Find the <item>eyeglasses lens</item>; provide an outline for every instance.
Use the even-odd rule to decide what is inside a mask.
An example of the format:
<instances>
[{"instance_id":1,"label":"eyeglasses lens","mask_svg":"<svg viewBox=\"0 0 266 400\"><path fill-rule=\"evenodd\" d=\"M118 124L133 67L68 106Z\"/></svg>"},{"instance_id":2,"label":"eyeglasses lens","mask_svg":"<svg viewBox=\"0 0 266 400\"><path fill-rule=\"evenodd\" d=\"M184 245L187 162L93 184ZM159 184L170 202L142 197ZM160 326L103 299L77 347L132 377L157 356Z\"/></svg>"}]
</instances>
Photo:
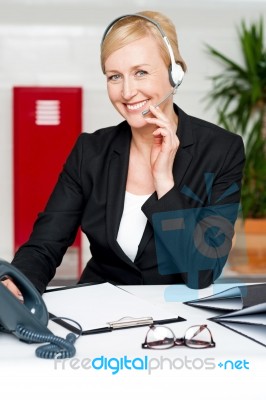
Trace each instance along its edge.
<instances>
[{"instance_id":1,"label":"eyeglasses lens","mask_svg":"<svg viewBox=\"0 0 266 400\"><path fill-rule=\"evenodd\" d=\"M212 339L211 334L208 328L204 325L200 325L191 327L186 331L185 336L185 343L188 347L199 348L209 347L212 342Z\"/></svg>"},{"instance_id":2,"label":"eyeglasses lens","mask_svg":"<svg viewBox=\"0 0 266 400\"><path fill-rule=\"evenodd\" d=\"M157 327L151 327L148 332L146 339L147 346L152 349L166 349L174 346L175 337L172 331L166 327L161 327L155 326Z\"/></svg>"}]
</instances>

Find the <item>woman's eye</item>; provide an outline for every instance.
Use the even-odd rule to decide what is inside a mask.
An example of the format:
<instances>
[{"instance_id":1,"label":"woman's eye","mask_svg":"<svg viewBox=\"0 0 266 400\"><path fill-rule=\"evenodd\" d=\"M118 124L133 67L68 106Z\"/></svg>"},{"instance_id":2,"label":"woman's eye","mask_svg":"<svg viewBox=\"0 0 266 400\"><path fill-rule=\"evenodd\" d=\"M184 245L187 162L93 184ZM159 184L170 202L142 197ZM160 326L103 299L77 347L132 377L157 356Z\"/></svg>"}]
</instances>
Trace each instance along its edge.
<instances>
[{"instance_id":1,"label":"woman's eye","mask_svg":"<svg viewBox=\"0 0 266 400\"><path fill-rule=\"evenodd\" d=\"M119 74L116 74L112 75L108 77L108 81L117 81L120 77L120 75Z\"/></svg>"},{"instance_id":2,"label":"woman's eye","mask_svg":"<svg viewBox=\"0 0 266 400\"><path fill-rule=\"evenodd\" d=\"M140 70L136 72L136 76L141 77L146 75L147 73L147 72L143 70Z\"/></svg>"}]
</instances>

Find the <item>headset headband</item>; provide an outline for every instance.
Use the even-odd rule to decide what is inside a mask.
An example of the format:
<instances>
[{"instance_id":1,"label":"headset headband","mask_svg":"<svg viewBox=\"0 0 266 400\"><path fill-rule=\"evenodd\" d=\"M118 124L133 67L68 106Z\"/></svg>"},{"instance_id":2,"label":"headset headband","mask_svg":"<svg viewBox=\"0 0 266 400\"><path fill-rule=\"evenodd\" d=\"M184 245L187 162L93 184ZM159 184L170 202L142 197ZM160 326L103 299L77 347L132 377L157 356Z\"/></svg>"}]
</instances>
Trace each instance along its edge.
<instances>
[{"instance_id":1,"label":"headset headband","mask_svg":"<svg viewBox=\"0 0 266 400\"><path fill-rule=\"evenodd\" d=\"M129 17L136 17L144 19L150 22L157 27L157 28L160 32L163 38L166 37L167 37L164 31L158 22L150 18L140 14L125 14L115 19L109 24L105 30L102 38L101 45L102 45L108 33L112 27L114 25L120 20Z\"/></svg>"}]
</instances>

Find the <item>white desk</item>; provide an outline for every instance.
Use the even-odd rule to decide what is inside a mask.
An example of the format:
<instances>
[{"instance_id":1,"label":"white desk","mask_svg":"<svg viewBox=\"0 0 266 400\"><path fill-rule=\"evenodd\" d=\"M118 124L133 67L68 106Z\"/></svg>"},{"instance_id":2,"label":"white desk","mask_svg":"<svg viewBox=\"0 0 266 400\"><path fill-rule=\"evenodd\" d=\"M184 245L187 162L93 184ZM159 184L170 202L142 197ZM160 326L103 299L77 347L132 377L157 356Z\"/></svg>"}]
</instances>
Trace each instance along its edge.
<instances>
[{"instance_id":1,"label":"white desk","mask_svg":"<svg viewBox=\"0 0 266 400\"><path fill-rule=\"evenodd\" d=\"M75 360L71 359L58 361L38 359L35 355L36 344L26 344L19 341L12 335L0 334L0 363L1 393L16 395L23 399L44 398L68 394L76 397L82 395L91 400L93 395L98 398L120 399L124 398L153 399L171 398L178 399L181 395L190 400L222 399L265 400L266 396L264 386L266 366L266 348L213 322L207 321L216 343L216 348L195 350L185 347L176 347L166 350L143 350L141 346L148 328L142 327L95 335L83 336L75 343L76 351ZM166 301L164 297L166 286L126 286L127 290L138 296L165 307L184 317L186 321L170 325L177 337L181 337L189 326L203 323L217 313L188 306L180 302ZM135 359L148 360L151 370L123 369L114 375L110 368L97 370L89 367L85 360L103 357L108 360L112 358L118 359L126 357L131 361ZM57 335L65 337L68 331L51 321L48 328ZM227 362L227 368L217 366L220 362L224 364L227 360L243 362L241 369L233 368ZM212 288L200 291L200 296L211 294ZM94 307L96 313L98 308Z\"/></svg>"}]
</instances>

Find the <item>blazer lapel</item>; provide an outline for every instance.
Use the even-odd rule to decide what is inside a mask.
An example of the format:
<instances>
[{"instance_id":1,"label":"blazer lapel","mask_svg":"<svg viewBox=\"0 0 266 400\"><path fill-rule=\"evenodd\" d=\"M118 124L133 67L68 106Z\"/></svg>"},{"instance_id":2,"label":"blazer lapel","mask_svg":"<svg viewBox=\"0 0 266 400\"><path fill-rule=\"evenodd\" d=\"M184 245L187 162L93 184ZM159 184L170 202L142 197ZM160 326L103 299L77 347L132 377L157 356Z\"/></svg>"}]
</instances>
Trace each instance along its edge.
<instances>
[{"instance_id":1,"label":"blazer lapel","mask_svg":"<svg viewBox=\"0 0 266 400\"><path fill-rule=\"evenodd\" d=\"M175 164L173 172L174 173L175 185L180 186L185 175L187 168L188 168L192 158L192 156L184 150L180 148L180 150L176 157ZM139 245L137 256L139 257L144 250L152 236L153 236L153 229L150 223L148 221L147 223L141 241ZM177 205L177 210L178 208L178 203Z\"/></svg>"},{"instance_id":2,"label":"blazer lapel","mask_svg":"<svg viewBox=\"0 0 266 400\"><path fill-rule=\"evenodd\" d=\"M177 152L173 168L173 172L174 176L175 184L178 188L181 186L183 179L190 164L193 156L193 148L194 140L190 120L189 116L180 109L175 106L175 109L178 115L178 124L177 135L180 141L180 146Z\"/></svg>"}]
</instances>

